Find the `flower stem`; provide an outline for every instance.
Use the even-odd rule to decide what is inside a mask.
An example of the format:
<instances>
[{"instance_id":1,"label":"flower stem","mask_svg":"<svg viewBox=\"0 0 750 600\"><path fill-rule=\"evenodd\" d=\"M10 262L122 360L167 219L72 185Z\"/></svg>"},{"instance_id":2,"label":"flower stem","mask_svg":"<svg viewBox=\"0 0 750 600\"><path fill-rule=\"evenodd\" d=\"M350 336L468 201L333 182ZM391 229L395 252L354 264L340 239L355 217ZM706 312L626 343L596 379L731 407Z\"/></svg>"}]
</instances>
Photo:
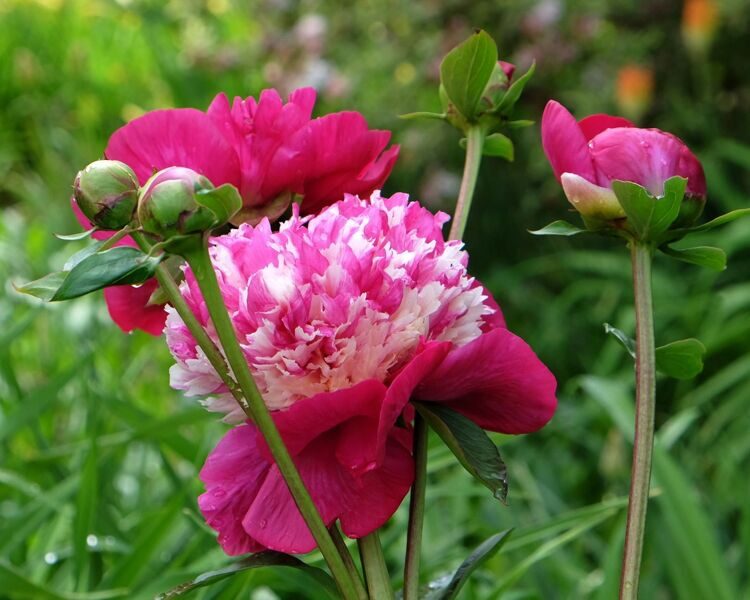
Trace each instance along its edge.
<instances>
[{"instance_id":1,"label":"flower stem","mask_svg":"<svg viewBox=\"0 0 750 600\"><path fill-rule=\"evenodd\" d=\"M619 596L621 600L635 600L638 595L638 587L650 482L654 432L655 394L655 353L651 283L652 245L634 240L630 244L632 263L636 320L636 420L628 511Z\"/></svg>"},{"instance_id":2,"label":"flower stem","mask_svg":"<svg viewBox=\"0 0 750 600\"><path fill-rule=\"evenodd\" d=\"M415 468L415 478L411 490L409 512L406 555L404 575L404 600L418 600L420 558L423 524L426 482L427 446L428 432L426 422L417 412L414 423L414 432L413 449Z\"/></svg>"},{"instance_id":3,"label":"flower stem","mask_svg":"<svg viewBox=\"0 0 750 600\"><path fill-rule=\"evenodd\" d=\"M351 554L346 546L342 535L335 522L329 529L329 531L334 543L339 551L357 589L359 596L364 599L368 598L368 594L364 587L362 577L355 564Z\"/></svg>"},{"instance_id":4,"label":"flower stem","mask_svg":"<svg viewBox=\"0 0 750 600\"><path fill-rule=\"evenodd\" d=\"M247 416L252 419L250 408L235 380L231 376L224 358L219 350L210 338L182 296L177 285L169 271L164 265L160 264L157 268L155 274L161 288L170 303L175 309L185 324L198 345L203 351L212 366L234 397ZM150 245L141 233L132 232L131 236L142 251L149 252Z\"/></svg>"},{"instance_id":5,"label":"flower stem","mask_svg":"<svg viewBox=\"0 0 750 600\"><path fill-rule=\"evenodd\" d=\"M481 126L475 125L467 129L466 133L467 147L463 176L449 237L453 240L458 240L462 239L468 219L482 157L482 152L485 136L485 131Z\"/></svg>"},{"instance_id":6,"label":"flower stem","mask_svg":"<svg viewBox=\"0 0 750 600\"><path fill-rule=\"evenodd\" d=\"M367 586L371 600L391 600L395 597L390 584L390 580L377 530L357 540L358 545L364 571L365 571Z\"/></svg>"},{"instance_id":7,"label":"flower stem","mask_svg":"<svg viewBox=\"0 0 750 600\"><path fill-rule=\"evenodd\" d=\"M233 373L248 403L253 420L263 436L299 510L311 532L345 600L362 598L357 592L357 588L312 499L255 384L224 302L205 240L195 249L186 253L186 258L201 290L213 324Z\"/></svg>"}]
</instances>

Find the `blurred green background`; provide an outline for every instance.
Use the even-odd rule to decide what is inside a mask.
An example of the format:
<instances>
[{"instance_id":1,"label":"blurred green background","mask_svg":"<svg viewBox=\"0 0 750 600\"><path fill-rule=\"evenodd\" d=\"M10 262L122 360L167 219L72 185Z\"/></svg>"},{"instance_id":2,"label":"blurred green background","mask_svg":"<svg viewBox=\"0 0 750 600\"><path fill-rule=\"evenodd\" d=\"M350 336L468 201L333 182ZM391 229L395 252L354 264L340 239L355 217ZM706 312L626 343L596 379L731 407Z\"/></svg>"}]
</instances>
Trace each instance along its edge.
<instances>
[{"instance_id":1,"label":"blurred green background","mask_svg":"<svg viewBox=\"0 0 750 600\"><path fill-rule=\"evenodd\" d=\"M518 117L539 120L544 103L553 96L579 115L614 111L681 136L704 162L709 186L708 216L749 205L750 178L750 76L747 69L750 11L746 0L563 1L369 0L348 4L331 1L0 0L0 436L0 598L149 598L199 573L229 564L197 512L198 469L226 426L168 387L169 355L163 342L143 334L124 335L109 321L100 294L62 305L42 305L15 292L12 285L59 268L73 249L52 235L78 230L67 205L74 172L101 155L109 133L143 111L170 106L205 107L217 91L250 96L271 85L285 92L304 84L320 89L317 113L346 109L361 110L373 126L391 129L403 152L386 191L406 190L432 208L451 211L463 162L456 131L441 123L399 121L398 113L438 109L437 76L440 57L478 25L495 36L503 57L525 69L535 58L538 69L518 110ZM509 466L511 489L507 508L487 496L433 438L424 551L425 582L450 570L480 541L499 530L516 527L511 540L463 591L463 598L616 598L629 471L633 375L631 359L602 329L605 321L633 333L628 255L618 244L589 239L533 238L526 231L567 216L568 206L542 153L537 126L514 132L516 162L485 159L466 238L473 272L486 282L505 311L510 327L525 337L560 379L560 408L550 425L536 435L497 439ZM717 274L661 258L655 267L657 343L698 336L707 346L706 369L695 381L659 380L657 416L659 446L642 579L642 598L737 599L750 596L750 221L722 228L718 242L729 254L729 270ZM318 598L321 594L302 574L268 571L248 571L194 593L195 598ZM406 516L402 509L382 536L393 575L400 578Z\"/></svg>"}]
</instances>

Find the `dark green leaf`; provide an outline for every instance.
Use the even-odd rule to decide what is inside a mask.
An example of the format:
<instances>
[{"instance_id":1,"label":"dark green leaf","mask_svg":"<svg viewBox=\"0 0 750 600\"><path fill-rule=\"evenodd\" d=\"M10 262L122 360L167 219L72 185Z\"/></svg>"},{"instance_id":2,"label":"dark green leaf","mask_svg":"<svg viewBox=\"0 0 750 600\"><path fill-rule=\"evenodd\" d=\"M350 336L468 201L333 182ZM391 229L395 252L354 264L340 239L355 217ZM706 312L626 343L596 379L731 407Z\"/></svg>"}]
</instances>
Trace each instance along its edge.
<instances>
[{"instance_id":1,"label":"dark green leaf","mask_svg":"<svg viewBox=\"0 0 750 600\"><path fill-rule=\"evenodd\" d=\"M675 259L705 267L718 271L722 271L726 269L727 258L725 252L719 248L707 246L702 246L687 248L673 248L666 246L659 247L663 253Z\"/></svg>"},{"instance_id":2,"label":"dark green leaf","mask_svg":"<svg viewBox=\"0 0 750 600\"><path fill-rule=\"evenodd\" d=\"M493 39L484 30L479 30L468 39L449 52L442 61L440 68L441 82L449 99L460 113L468 120L473 120L476 116L476 110L484 90L492 74L498 59L497 48Z\"/></svg>"},{"instance_id":3,"label":"dark green leaf","mask_svg":"<svg viewBox=\"0 0 750 600\"><path fill-rule=\"evenodd\" d=\"M250 556L224 568L204 573L190 581L182 584L163 594L157 596L157 600L167 600L181 596L195 589L207 586L227 578L237 573L252 569L267 567L283 567L299 569L310 576L316 581L334 598L338 598L338 592L334 581L326 572L321 569L308 565L296 557L273 551L265 551Z\"/></svg>"},{"instance_id":4,"label":"dark green leaf","mask_svg":"<svg viewBox=\"0 0 750 600\"><path fill-rule=\"evenodd\" d=\"M415 403L418 411L438 434L457 458L464 468L491 491L496 498L504 502L507 496L508 488L506 467L495 444L490 440L485 431L469 419L452 410L436 404Z\"/></svg>"},{"instance_id":5,"label":"dark green leaf","mask_svg":"<svg viewBox=\"0 0 750 600\"><path fill-rule=\"evenodd\" d=\"M86 247L72 255L66 262L63 267L63 271L67 272L71 271L74 267L86 258L99 251L105 242L106 241L99 241Z\"/></svg>"},{"instance_id":6,"label":"dark green leaf","mask_svg":"<svg viewBox=\"0 0 750 600\"><path fill-rule=\"evenodd\" d=\"M50 301L55 295L67 276L67 272L53 272L37 280L32 281L15 288L18 292L33 296L41 299L45 301Z\"/></svg>"},{"instance_id":7,"label":"dark green leaf","mask_svg":"<svg viewBox=\"0 0 750 600\"><path fill-rule=\"evenodd\" d=\"M643 187L631 182L616 180L612 182L612 188L628 218L628 222L639 239L646 241L651 240L656 236L665 232L678 216L684 193L687 180L680 177L672 177L664 183L664 196L660 198L655 198Z\"/></svg>"},{"instance_id":8,"label":"dark green leaf","mask_svg":"<svg viewBox=\"0 0 750 600\"><path fill-rule=\"evenodd\" d=\"M99 229L95 227L88 230L81 232L73 234L54 234L59 239L65 241L76 241L84 239L88 237Z\"/></svg>"},{"instance_id":9,"label":"dark green leaf","mask_svg":"<svg viewBox=\"0 0 750 600\"><path fill-rule=\"evenodd\" d=\"M58 301L75 298L111 285L130 284L139 284L144 282L152 276L161 259L160 257L150 257L135 248L125 246L121 246L89 256L76 265L68 274L51 300Z\"/></svg>"},{"instance_id":10,"label":"dark green leaf","mask_svg":"<svg viewBox=\"0 0 750 600\"><path fill-rule=\"evenodd\" d=\"M535 61L524 75L520 77L511 85L494 112L500 114L507 114L512 110L519 99L525 87L535 72Z\"/></svg>"},{"instance_id":11,"label":"dark green leaf","mask_svg":"<svg viewBox=\"0 0 750 600\"><path fill-rule=\"evenodd\" d=\"M211 210L216 216L217 220L217 224L223 224L229 221L242 207L242 200L236 188L230 184L224 184L220 186L209 190L201 190L196 195L196 200L198 204Z\"/></svg>"},{"instance_id":12,"label":"dark green leaf","mask_svg":"<svg viewBox=\"0 0 750 600\"><path fill-rule=\"evenodd\" d=\"M423 600L452 600L458 597L459 592L464 584L475 570L494 555L504 544L509 539L512 529L494 535L487 539L470 554L457 569L449 580L445 577L428 585Z\"/></svg>"},{"instance_id":13,"label":"dark green leaf","mask_svg":"<svg viewBox=\"0 0 750 600\"><path fill-rule=\"evenodd\" d=\"M422 119L445 120L447 116L443 113L437 113L422 111L418 111L399 115L399 118L407 120L418 119Z\"/></svg>"},{"instance_id":14,"label":"dark green leaf","mask_svg":"<svg viewBox=\"0 0 750 600\"><path fill-rule=\"evenodd\" d=\"M530 230L529 233L540 236L563 236L568 237L587 232L587 230L579 227L563 220L557 220L538 230Z\"/></svg>"},{"instance_id":15,"label":"dark green leaf","mask_svg":"<svg viewBox=\"0 0 750 600\"><path fill-rule=\"evenodd\" d=\"M703 356L706 351L705 347L698 339L690 338L673 342L655 349L657 370L669 376L679 379L690 379L699 374L703 368Z\"/></svg>"},{"instance_id":16,"label":"dark green leaf","mask_svg":"<svg viewBox=\"0 0 750 600\"><path fill-rule=\"evenodd\" d=\"M635 343L633 339L628 336L621 330L612 326L608 323L604 323L605 332L614 336L623 346L632 357L635 358Z\"/></svg>"}]
</instances>

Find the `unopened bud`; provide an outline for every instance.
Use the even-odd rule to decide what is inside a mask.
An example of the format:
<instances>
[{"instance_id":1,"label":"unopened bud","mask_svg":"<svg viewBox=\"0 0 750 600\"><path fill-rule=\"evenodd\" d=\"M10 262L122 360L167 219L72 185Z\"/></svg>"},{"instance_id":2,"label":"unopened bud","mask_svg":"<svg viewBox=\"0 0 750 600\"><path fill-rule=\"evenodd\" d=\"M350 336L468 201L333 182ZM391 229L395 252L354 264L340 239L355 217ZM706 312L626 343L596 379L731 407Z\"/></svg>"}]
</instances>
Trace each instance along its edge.
<instances>
[{"instance_id":1,"label":"unopened bud","mask_svg":"<svg viewBox=\"0 0 750 600\"><path fill-rule=\"evenodd\" d=\"M195 195L201 191L214 189L213 184L205 177L188 168L178 167L171 167L154 174L142 188L138 205L138 217L143 230L167 240L173 237L198 233L209 230L217 225L216 216L212 211L198 203Z\"/></svg>"},{"instance_id":2,"label":"unopened bud","mask_svg":"<svg viewBox=\"0 0 750 600\"><path fill-rule=\"evenodd\" d=\"M90 164L77 174L74 184L74 196L79 207L85 216L96 226L105 230L118 230L128 225L132 219L138 203L138 180L132 169L123 162L110 160L99 160Z\"/></svg>"}]
</instances>

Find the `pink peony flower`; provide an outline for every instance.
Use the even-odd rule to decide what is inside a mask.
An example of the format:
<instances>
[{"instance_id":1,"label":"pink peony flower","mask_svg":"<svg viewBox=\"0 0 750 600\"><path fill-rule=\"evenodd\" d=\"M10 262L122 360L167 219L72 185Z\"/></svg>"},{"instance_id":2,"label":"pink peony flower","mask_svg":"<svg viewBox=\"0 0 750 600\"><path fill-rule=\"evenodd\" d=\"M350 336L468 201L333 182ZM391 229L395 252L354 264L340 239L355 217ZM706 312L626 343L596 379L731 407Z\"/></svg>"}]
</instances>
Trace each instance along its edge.
<instances>
[{"instance_id":1,"label":"pink peony flower","mask_svg":"<svg viewBox=\"0 0 750 600\"><path fill-rule=\"evenodd\" d=\"M468 257L459 242L445 242L440 229L449 217L441 213L433 215L401 193L385 199L375 192L369 201L351 195L313 217L300 217L297 212L274 233L266 219L254 228L247 224L212 241L211 252L224 299L256 382L327 525L338 519L346 535L357 538L377 529L395 512L413 481L410 398L443 403L487 429L514 434L538 430L551 418L556 406L554 377L522 340L507 330L501 312L484 288L466 272ZM198 503L209 525L219 531L219 542L228 554L238 554L267 548L294 553L308 552L316 546L254 424L244 423L231 430L210 455L200 474L207 488ZM211 396L204 404L235 424L244 418L177 314L168 307L166 338L176 363L170 370L172 386L191 396ZM194 277L188 269L181 290L189 305L215 338Z\"/></svg>"},{"instance_id":2,"label":"pink peony flower","mask_svg":"<svg viewBox=\"0 0 750 600\"><path fill-rule=\"evenodd\" d=\"M249 96L245 101L236 96L231 105L226 95L219 94L208 108L208 114L237 149L241 160L242 180L240 190L246 207L235 221L257 223L264 215L276 220L287 208L293 194L303 195L302 211L306 214L317 212L326 205L342 199L345 193L368 195L381 186L390 173L398 154L398 145L385 151L391 132L370 130L363 116L355 112L334 113L314 120L310 119L315 99L314 88L302 88L292 93L285 105L276 90L264 90L257 101Z\"/></svg>"},{"instance_id":3,"label":"pink peony flower","mask_svg":"<svg viewBox=\"0 0 750 600\"><path fill-rule=\"evenodd\" d=\"M627 119L601 114L591 115L578 122L565 107L553 100L547 103L542 119L542 143L553 170L571 203L585 215L606 219L620 218L625 216L610 186L613 180L631 181L642 186L655 196L663 196L663 185L666 180L676 175L687 178L687 195L704 201L706 193L705 178L701 164L683 142L675 136L657 129L638 129Z\"/></svg>"}]
</instances>

